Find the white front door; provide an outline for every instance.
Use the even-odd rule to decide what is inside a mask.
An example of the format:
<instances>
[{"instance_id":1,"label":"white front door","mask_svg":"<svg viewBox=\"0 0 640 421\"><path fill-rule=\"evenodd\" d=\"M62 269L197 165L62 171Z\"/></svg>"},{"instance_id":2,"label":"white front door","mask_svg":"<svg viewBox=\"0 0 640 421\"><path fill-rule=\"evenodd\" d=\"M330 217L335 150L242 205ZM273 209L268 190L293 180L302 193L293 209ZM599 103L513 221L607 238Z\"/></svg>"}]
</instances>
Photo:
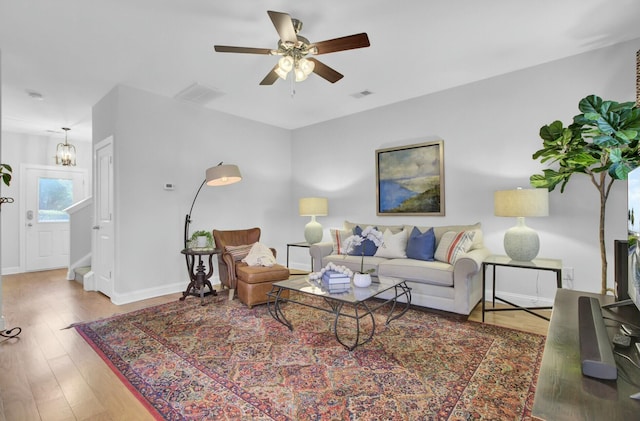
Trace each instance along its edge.
<instances>
[{"instance_id":1,"label":"white front door","mask_svg":"<svg viewBox=\"0 0 640 421\"><path fill-rule=\"evenodd\" d=\"M98 290L109 297L113 294L115 256L114 255L115 246L114 235L114 205L113 200L114 196L113 187L114 178L113 169L113 145L112 138L110 137L96 144L94 151L95 159L95 193L94 197L95 211L95 232L94 251L92 255L92 268L96 277Z\"/></svg>"},{"instance_id":2,"label":"white front door","mask_svg":"<svg viewBox=\"0 0 640 421\"><path fill-rule=\"evenodd\" d=\"M63 210L86 197L88 187L86 186L87 170L64 167L25 165L22 168L22 177L25 181L22 196L26 199L21 207L22 212L24 247L24 267L26 271L35 271L66 267L69 263L69 215Z\"/></svg>"}]
</instances>

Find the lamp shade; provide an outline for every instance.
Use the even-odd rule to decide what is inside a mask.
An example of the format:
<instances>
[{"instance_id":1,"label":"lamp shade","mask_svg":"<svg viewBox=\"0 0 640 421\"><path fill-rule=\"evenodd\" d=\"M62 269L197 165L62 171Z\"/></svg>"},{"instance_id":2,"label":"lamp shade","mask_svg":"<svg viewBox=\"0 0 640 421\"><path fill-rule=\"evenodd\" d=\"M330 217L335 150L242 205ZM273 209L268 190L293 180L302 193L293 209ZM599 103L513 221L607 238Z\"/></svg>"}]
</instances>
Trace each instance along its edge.
<instances>
[{"instance_id":1,"label":"lamp shade","mask_svg":"<svg viewBox=\"0 0 640 421\"><path fill-rule=\"evenodd\" d=\"M320 242L323 236L323 230L321 224L316 221L316 216L324 216L328 215L328 202L327 198L315 197L308 198L301 198L299 201L299 216L311 216L311 220L305 225L305 232L304 230L305 240L310 244L314 244Z\"/></svg>"},{"instance_id":2,"label":"lamp shade","mask_svg":"<svg viewBox=\"0 0 640 421\"><path fill-rule=\"evenodd\" d=\"M209 186L219 186L231 184L241 181L242 177L240 173L239 169L236 165L228 164L221 164L210 168L206 170L206 184Z\"/></svg>"},{"instance_id":3,"label":"lamp shade","mask_svg":"<svg viewBox=\"0 0 640 421\"><path fill-rule=\"evenodd\" d=\"M494 213L496 216L517 217L517 224L505 232L504 239L504 246L506 254L512 259L516 261L531 261L537 256L540 244L538 234L532 229L525 225L525 217L537 217L548 216L549 212L548 199L548 190L544 189L520 189L497 191L494 194Z\"/></svg>"},{"instance_id":4,"label":"lamp shade","mask_svg":"<svg viewBox=\"0 0 640 421\"><path fill-rule=\"evenodd\" d=\"M207 169L205 177L197 191L192 202L189 212L186 216L185 220L184 235L184 247L187 248L189 239L189 226L191 222L191 214L197 198L201 190L205 183L209 186L219 186L231 184L241 181L242 177L238 168L236 165L225 165L221 162L216 166Z\"/></svg>"},{"instance_id":5,"label":"lamp shade","mask_svg":"<svg viewBox=\"0 0 640 421\"><path fill-rule=\"evenodd\" d=\"M537 217L548 216L549 212L548 195L548 190L544 189L516 189L512 190L495 191L494 195L494 213L497 216L512 217Z\"/></svg>"},{"instance_id":6,"label":"lamp shade","mask_svg":"<svg viewBox=\"0 0 640 421\"><path fill-rule=\"evenodd\" d=\"M301 198L299 201L299 216L324 216L328 215L328 199L320 197L311 197L309 198Z\"/></svg>"}]
</instances>

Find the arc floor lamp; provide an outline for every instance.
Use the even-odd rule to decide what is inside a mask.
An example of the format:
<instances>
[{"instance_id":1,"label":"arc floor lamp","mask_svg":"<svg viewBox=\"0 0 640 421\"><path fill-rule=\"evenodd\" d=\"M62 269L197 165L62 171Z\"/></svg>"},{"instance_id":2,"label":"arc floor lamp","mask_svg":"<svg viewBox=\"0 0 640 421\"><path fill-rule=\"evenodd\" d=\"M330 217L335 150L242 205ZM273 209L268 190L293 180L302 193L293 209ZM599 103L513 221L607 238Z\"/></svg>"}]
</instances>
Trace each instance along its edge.
<instances>
[{"instance_id":1,"label":"arc floor lamp","mask_svg":"<svg viewBox=\"0 0 640 421\"><path fill-rule=\"evenodd\" d=\"M188 248L189 234L189 226L191 222L191 214L197 198L202 188L206 184L209 186L220 186L232 184L239 182L242 178L239 168L235 165L229 164L223 164L221 161L218 165L207 169L205 179L201 184L197 191L190 208L189 212L186 216L185 220L184 237L184 248Z\"/></svg>"}]
</instances>

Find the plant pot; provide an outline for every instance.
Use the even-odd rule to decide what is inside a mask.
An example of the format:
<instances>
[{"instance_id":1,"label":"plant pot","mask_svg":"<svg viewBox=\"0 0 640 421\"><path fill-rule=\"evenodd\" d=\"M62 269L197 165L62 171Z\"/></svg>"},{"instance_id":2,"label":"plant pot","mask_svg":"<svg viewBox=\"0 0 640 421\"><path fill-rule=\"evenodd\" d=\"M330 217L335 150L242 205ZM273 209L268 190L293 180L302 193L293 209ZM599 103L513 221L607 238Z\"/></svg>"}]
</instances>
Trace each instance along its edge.
<instances>
[{"instance_id":1,"label":"plant pot","mask_svg":"<svg viewBox=\"0 0 640 421\"><path fill-rule=\"evenodd\" d=\"M198 236L196 239L196 247L200 248L204 248L207 247L208 240L206 236Z\"/></svg>"},{"instance_id":2,"label":"plant pot","mask_svg":"<svg viewBox=\"0 0 640 421\"><path fill-rule=\"evenodd\" d=\"M367 287L372 284L371 276L370 274L356 273L355 273L353 278L353 282L356 287Z\"/></svg>"}]
</instances>

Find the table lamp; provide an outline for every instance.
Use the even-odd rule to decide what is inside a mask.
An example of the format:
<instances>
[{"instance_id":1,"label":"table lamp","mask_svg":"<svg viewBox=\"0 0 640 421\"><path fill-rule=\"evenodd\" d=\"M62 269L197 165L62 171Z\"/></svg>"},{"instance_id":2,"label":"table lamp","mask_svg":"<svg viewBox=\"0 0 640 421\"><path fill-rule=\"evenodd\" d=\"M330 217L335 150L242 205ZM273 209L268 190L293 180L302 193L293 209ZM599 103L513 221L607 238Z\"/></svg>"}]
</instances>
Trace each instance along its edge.
<instances>
[{"instance_id":1,"label":"table lamp","mask_svg":"<svg viewBox=\"0 0 640 421\"><path fill-rule=\"evenodd\" d=\"M324 216L328 215L328 199L319 197L311 197L307 198L303 198L299 199L299 216L311 216L311 220L306 224L304 233L306 242L310 244L314 244L320 242L323 236L323 230L321 224L316 221L316 216Z\"/></svg>"},{"instance_id":2,"label":"table lamp","mask_svg":"<svg viewBox=\"0 0 640 421\"><path fill-rule=\"evenodd\" d=\"M505 232L504 239L504 246L506 254L513 260L526 262L534 259L537 255L539 251L539 238L537 232L525 225L525 217L535 217L548 216L548 189L525 189L519 188L514 190L506 190L494 192L494 213L496 216L513 217L517 217L517 224Z\"/></svg>"}]
</instances>

